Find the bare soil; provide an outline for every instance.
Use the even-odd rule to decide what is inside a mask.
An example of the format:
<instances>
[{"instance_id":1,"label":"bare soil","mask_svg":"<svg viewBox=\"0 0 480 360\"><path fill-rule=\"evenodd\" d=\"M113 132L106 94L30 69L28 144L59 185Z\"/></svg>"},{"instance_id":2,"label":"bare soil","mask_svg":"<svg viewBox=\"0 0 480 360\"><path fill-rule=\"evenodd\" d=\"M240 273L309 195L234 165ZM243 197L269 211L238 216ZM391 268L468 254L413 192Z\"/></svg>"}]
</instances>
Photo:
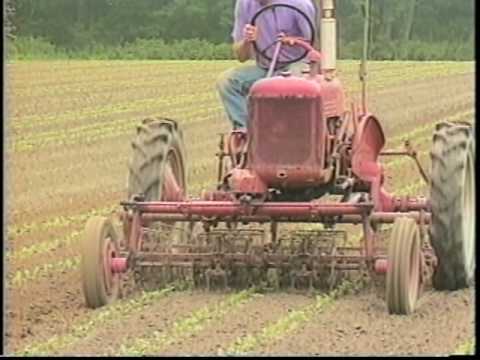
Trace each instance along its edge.
<instances>
[{"instance_id":1,"label":"bare soil","mask_svg":"<svg viewBox=\"0 0 480 360\"><path fill-rule=\"evenodd\" d=\"M52 64L11 64L8 70L9 118L13 115L18 123L8 124L9 128L34 122L27 117L65 117L65 121L59 125L47 123L9 132L17 140L28 135L37 140L49 130L61 135L67 130L97 122L114 125L116 120L132 119L132 129L112 138L88 141L89 133L77 142L64 146L60 143L37 148L33 151L7 153L7 202L8 224L21 227L31 223L41 224L61 216L74 216L115 204L124 199L130 139L139 120L147 116L160 114L178 119L184 129L189 165L189 181L191 192L197 195L202 188L211 188L214 182L216 165L213 158L217 145L216 133L228 129L223 113L217 109L199 112L198 108L219 105L213 96L200 105L195 99L214 89L214 81L219 72L232 64L207 65L207 70L190 72L188 86L181 87L169 72L173 69L184 71L181 65L135 64L103 65L99 63ZM266 354L447 354L473 336L474 291L467 290L453 293L430 292L425 295L417 312L411 317L388 316L383 299L366 291L359 296L339 299L335 305L277 341L255 351ZM78 267L58 272L46 272L22 285L6 287L6 346L9 353L20 351L30 344L45 341L55 335L67 333L92 313L85 308ZM407 82L372 90L369 98L371 111L379 116L388 138L411 131L416 128L474 108L473 66L471 73L436 77L431 79ZM164 298L140 311L101 326L90 336L67 347L57 349L54 354L113 354L123 342L156 330L170 329L173 323L206 305L221 302L225 295L196 292L177 294ZM225 350L239 337L260 332L263 328L311 302L310 297L287 294L265 294L234 310L221 319L213 321L198 333L164 349L164 354L216 354ZM159 106L123 113L117 117L107 113L92 120L80 121L76 112L101 106L120 106L133 100L154 100L168 97L180 101L185 95L185 108ZM20 270L32 270L37 266L66 260L80 254L78 241L68 246L62 246L18 260L7 261L8 277ZM25 247L67 237L72 231L84 229L82 221L73 225L9 235L7 247L10 253ZM393 173L392 189L412 184L415 172L410 167L399 176ZM191 84L200 84L193 90Z\"/></svg>"},{"instance_id":2,"label":"bare soil","mask_svg":"<svg viewBox=\"0 0 480 360\"><path fill-rule=\"evenodd\" d=\"M316 316L290 336L257 350L257 354L312 355L447 355L466 339L472 339L475 333L474 316L474 293L470 290L449 293L441 292L431 292L424 294L414 314L410 316L389 315L384 300L371 293L340 299L326 312Z\"/></svg>"}]
</instances>

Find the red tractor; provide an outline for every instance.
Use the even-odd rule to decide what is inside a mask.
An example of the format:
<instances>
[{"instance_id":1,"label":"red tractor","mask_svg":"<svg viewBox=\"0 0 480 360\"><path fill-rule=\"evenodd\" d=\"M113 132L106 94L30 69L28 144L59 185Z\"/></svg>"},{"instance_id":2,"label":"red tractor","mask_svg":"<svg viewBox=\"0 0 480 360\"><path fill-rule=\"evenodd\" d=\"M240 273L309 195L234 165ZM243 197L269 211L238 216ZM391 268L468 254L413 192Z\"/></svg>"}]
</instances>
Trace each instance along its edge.
<instances>
[{"instance_id":1,"label":"red tractor","mask_svg":"<svg viewBox=\"0 0 480 360\"><path fill-rule=\"evenodd\" d=\"M343 86L335 74L336 60L334 2L323 0L321 53L314 49L312 41L285 36L279 37L268 77L257 82L250 91L248 129L234 131L221 137L219 149L218 183L215 190L203 192L201 198L195 199L187 197L186 164L182 133L176 121L157 118L144 120L138 128L129 169L128 201L122 203L123 234L118 235L109 219L98 217L88 220L83 246L82 263L83 285L87 306L95 308L108 304L119 296L121 277L132 269L135 273L135 280L146 287L153 278L154 286L164 286L176 280L191 281L195 286L218 287L244 287L264 281L274 287L309 288L332 286L345 274L357 271L386 276L386 301L390 314L408 314L412 312L426 282L432 277L434 289L454 290L470 286L473 282L475 263L475 177L474 173L475 145L471 123L438 123L433 137L432 164L430 176L423 170L411 148L401 151L384 151L385 139L380 120L366 109L365 92L362 106L347 103ZM379 158L383 156L412 156L416 161L421 175L430 186L430 197L397 197L384 190L385 176ZM272 77L282 45L304 48L310 64L301 78L286 72ZM363 234L360 244L348 244L346 231L336 230L336 224L361 224ZM286 238L279 235L279 223L299 223L324 224L321 230L291 230ZM393 224L385 247L381 240L385 232L380 229L381 224ZM293 8L288 5L277 4L270 6Z\"/></svg>"}]
</instances>

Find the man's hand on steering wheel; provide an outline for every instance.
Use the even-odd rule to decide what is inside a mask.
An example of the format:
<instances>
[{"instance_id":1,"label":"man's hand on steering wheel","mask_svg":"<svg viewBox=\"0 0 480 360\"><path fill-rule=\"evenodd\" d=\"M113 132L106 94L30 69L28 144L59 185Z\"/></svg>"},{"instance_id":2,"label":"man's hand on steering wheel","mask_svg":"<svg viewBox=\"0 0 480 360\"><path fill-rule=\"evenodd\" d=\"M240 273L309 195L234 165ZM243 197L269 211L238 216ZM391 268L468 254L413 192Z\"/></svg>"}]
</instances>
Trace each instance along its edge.
<instances>
[{"instance_id":1,"label":"man's hand on steering wheel","mask_svg":"<svg viewBox=\"0 0 480 360\"><path fill-rule=\"evenodd\" d=\"M250 43L253 43L257 41L258 37L258 29L256 26L249 24L247 24L244 28L243 34L244 38L244 40Z\"/></svg>"}]
</instances>

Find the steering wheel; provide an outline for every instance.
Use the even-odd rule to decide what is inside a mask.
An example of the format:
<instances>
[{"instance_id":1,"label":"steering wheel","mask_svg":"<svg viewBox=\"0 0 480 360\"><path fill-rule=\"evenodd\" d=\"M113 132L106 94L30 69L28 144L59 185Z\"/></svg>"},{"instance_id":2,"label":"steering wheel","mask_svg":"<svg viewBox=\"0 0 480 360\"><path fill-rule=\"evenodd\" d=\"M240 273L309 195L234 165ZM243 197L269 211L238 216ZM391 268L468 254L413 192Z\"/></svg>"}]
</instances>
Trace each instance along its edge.
<instances>
[{"instance_id":1,"label":"steering wheel","mask_svg":"<svg viewBox=\"0 0 480 360\"><path fill-rule=\"evenodd\" d=\"M315 38L315 28L311 20L303 11L296 7L288 4L273 4L262 8L256 13L252 19L250 24L255 27L256 22L260 15L269 10L282 7L290 9L295 11L301 15L307 22L310 28L311 33L311 37L309 40L310 45L314 46ZM256 41L253 42L253 45L256 52L258 54L269 62L274 60L265 53L279 41L275 40L274 42L269 45L264 49L260 51ZM297 62L303 59L308 55L309 51L305 50L298 58L288 61L276 61L284 66L292 64Z\"/></svg>"}]
</instances>

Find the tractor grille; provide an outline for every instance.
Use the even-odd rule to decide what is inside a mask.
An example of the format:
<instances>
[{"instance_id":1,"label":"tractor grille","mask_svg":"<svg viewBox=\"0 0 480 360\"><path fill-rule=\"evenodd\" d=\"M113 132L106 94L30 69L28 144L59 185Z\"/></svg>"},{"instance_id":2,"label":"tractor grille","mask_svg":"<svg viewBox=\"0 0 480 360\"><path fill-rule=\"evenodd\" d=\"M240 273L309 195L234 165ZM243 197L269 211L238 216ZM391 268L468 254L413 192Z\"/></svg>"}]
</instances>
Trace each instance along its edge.
<instances>
[{"instance_id":1,"label":"tractor grille","mask_svg":"<svg viewBox=\"0 0 480 360\"><path fill-rule=\"evenodd\" d=\"M258 110L255 121L256 132L255 143L255 150L256 154L262 162L270 164L279 164L292 165L304 163L308 160L312 151L312 135L311 135L313 123L313 103L311 99L268 99L262 99L258 101Z\"/></svg>"}]
</instances>

